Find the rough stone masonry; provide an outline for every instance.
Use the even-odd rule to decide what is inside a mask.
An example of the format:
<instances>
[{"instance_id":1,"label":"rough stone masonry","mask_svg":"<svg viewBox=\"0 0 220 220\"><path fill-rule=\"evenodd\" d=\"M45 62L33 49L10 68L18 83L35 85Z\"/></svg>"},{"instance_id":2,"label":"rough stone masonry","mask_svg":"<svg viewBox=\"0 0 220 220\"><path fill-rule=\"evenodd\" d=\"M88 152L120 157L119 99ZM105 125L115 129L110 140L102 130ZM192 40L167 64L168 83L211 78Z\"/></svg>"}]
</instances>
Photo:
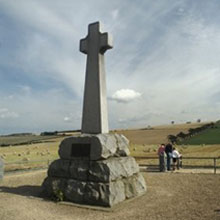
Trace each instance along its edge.
<instances>
[{"instance_id":1,"label":"rough stone masonry","mask_svg":"<svg viewBox=\"0 0 220 220\"><path fill-rule=\"evenodd\" d=\"M108 33L101 33L100 27L100 23L96 22L89 25L87 37L80 41L80 51L87 54L86 79L85 83L82 126L82 134L78 136L74 136L64 139L59 146L59 153L60 159L56 160L49 166L48 173L48 177L44 180L43 187L48 196L53 196L62 195L64 200L76 203L110 207L127 199L141 195L146 192L146 183L139 171L139 167L134 158L130 156L128 139L122 135L109 133L108 127L105 74L104 57L106 50L112 48L112 42Z\"/></svg>"}]
</instances>

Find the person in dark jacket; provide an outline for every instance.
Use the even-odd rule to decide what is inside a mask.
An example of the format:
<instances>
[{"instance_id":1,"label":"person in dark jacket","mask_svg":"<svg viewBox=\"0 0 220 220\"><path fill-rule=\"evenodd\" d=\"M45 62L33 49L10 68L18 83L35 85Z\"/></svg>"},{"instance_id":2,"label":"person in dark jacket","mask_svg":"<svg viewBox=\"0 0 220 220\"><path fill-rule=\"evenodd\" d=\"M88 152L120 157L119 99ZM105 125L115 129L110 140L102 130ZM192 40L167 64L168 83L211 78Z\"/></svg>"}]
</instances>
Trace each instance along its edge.
<instances>
[{"instance_id":1,"label":"person in dark jacket","mask_svg":"<svg viewBox=\"0 0 220 220\"><path fill-rule=\"evenodd\" d=\"M173 146L169 143L168 143L165 148L165 150L167 157L167 169L168 171L172 169L170 169L172 156Z\"/></svg>"},{"instance_id":2,"label":"person in dark jacket","mask_svg":"<svg viewBox=\"0 0 220 220\"><path fill-rule=\"evenodd\" d=\"M160 172L165 172L166 170L166 157L165 148L165 144L161 144L158 150L159 162L159 166Z\"/></svg>"}]
</instances>

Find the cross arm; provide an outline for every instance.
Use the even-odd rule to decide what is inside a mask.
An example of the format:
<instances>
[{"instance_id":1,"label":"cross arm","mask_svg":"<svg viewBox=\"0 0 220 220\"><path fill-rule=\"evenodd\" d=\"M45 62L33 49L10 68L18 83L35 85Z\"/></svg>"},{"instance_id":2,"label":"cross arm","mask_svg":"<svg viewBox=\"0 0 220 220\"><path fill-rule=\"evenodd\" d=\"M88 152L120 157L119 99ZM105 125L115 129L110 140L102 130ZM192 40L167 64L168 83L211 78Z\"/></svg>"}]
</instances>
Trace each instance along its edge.
<instances>
[{"instance_id":1,"label":"cross arm","mask_svg":"<svg viewBox=\"0 0 220 220\"><path fill-rule=\"evenodd\" d=\"M100 53L104 54L106 51L106 50L114 48L113 47L113 39L111 35L107 33L102 33L100 37Z\"/></svg>"},{"instance_id":2,"label":"cross arm","mask_svg":"<svg viewBox=\"0 0 220 220\"><path fill-rule=\"evenodd\" d=\"M87 37L85 38L80 40L80 52L85 53L83 54L88 54L88 41Z\"/></svg>"}]
</instances>

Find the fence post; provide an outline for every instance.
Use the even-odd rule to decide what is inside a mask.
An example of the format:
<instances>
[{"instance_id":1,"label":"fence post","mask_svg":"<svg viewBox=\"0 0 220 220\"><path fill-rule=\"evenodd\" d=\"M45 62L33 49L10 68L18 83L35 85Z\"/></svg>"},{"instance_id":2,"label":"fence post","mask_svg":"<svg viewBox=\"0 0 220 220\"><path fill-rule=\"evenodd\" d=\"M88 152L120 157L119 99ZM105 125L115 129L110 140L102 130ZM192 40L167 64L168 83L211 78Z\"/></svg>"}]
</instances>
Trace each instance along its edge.
<instances>
[{"instance_id":1,"label":"fence post","mask_svg":"<svg viewBox=\"0 0 220 220\"><path fill-rule=\"evenodd\" d=\"M214 159L214 174L216 174L216 158L212 158Z\"/></svg>"}]
</instances>

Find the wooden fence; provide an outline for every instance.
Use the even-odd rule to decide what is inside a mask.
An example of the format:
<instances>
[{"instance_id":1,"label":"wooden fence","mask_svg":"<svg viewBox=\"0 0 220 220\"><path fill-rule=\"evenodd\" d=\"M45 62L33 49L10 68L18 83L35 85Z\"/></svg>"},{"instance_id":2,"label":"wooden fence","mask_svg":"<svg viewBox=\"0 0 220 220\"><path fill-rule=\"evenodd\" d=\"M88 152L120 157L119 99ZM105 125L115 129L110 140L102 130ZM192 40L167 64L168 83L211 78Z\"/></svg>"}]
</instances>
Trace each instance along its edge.
<instances>
[{"instance_id":1,"label":"wooden fence","mask_svg":"<svg viewBox=\"0 0 220 220\"><path fill-rule=\"evenodd\" d=\"M217 173L217 169L220 169L220 157L182 157L182 162L181 167L185 169L189 168L192 169L213 169L215 174ZM5 172L11 172L23 170L30 170L46 168L50 165L49 164L54 160L49 160L31 161L18 161L7 163L6 161L5 166ZM140 166L144 166L153 168L157 170L159 170L159 162L158 157L136 156L134 156ZM187 160L199 161L199 163L191 163L191 164L188 162L186 163ZM145 162L148 161L148 163Z\"/></svg>"},{"instance_id":2,"label":"wooden fence","mask_svg":"<svg viewBox=\"0 0 220 220\"><path fill-rule=\"evenodd\" d=\"M182 157L181 168L196 169L213 169L215 174L217 173L217 169L219 169L220 167L220 157ZM140 166L144 166L157 168L159 171L159 161L158 157L137 156L136 156L135 157L135 158ZM189 161L187 164L186 162L187 160L200 161L200 163L198 164L194 163L190 164ZM142 162L146 160L150 161L150 163ZM212 161L210 165L210 163L207 164L207 161ZM153 160L154 162L151 161ZM202 162L203 160L204 162ZM206 163L204 163L205 161Z\"/></svg>"}]
</instances>

